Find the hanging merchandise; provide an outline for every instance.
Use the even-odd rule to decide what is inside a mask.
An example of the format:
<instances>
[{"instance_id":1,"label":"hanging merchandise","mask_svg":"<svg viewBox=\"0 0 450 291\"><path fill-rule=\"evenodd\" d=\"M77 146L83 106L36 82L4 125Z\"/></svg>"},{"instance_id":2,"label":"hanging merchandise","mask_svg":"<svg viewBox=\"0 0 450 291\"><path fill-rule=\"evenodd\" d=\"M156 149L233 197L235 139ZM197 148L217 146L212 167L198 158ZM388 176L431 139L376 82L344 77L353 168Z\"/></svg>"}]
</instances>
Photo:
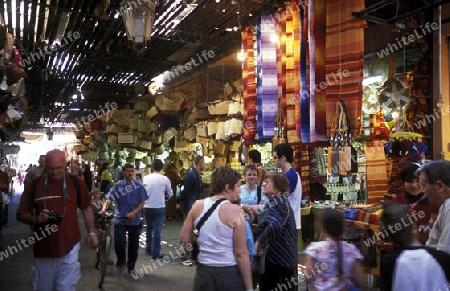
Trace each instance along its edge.
<instances>
[{"instance_id":1,"label":"hanging merchandise","mask_svg":"<svg viewBox=\"0 0 450 291\"><path fill-rule=\"evenodd\" d=\"M275 119L274 136L272 140L272 148L279 144L282 144L286 143L283 120L283 107L282 100L280 97L278 100L278 107L277 114Z\"/></svg>"},{"instance_id":2,"label":"hanging merchandise","mask_svg":"<svg viewBox=\"0 0 450 291\"><path fill-rule=\"evenodd\" d=\"M127 105L124 109L118 110L120 109L111 110L110 116L115 122L118 126L127 127L129 127L130 123L130 120L132 115L132 111L131 111L129 106Z\"/></svg>"},{"instance_id":3,"label":"hanging merchandise","mask_svg":"<svg viewBox=\"0 0 450 291\"><path fill-rule=\"evenodd\" d=\"M245 59L242 63L242 80L244 107L245 108L243 116L243 120L245 125L244 130L244 143L248 146L252 145L256 138L257 99L256 92L255 53L254 47L255 45L255 27L250 26L242 30L242 50L245 55Z\"/></svg>"}]
</instances>

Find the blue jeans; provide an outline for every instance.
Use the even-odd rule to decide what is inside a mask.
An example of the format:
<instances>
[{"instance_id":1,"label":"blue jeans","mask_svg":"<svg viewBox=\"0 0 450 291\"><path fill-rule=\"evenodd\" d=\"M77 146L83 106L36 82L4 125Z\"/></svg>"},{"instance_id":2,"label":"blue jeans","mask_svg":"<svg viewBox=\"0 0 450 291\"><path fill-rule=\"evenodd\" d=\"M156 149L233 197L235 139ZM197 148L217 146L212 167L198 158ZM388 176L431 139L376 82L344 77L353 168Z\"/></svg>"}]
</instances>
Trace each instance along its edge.
<instances>
[{"instance_id":1,"label":"blue jeans","mask_svg":"<svg viewBox=\"0 0 450 291\"><path fill-rule=\"evenodd\" d=\"M142 226L142 224L138 225L130 225L114 224L114 245L115 251L117 258L116 266L122 266L127 265L128 270L134 270L135 264L138 258L139 238ZM126 251L127 239L126 234L128 231L128 261L126 255Z\"/></svg>"},{"instance_id":2,"label":"blue jeans","mask_svg":"<svg viewBox=\"0 0 450 291\"><path fill-rule=\"evenodd\" d=\"M144 208L144 213L147 225L146 234L146 252L151 255L153 259L157 259L160 255L161 245L161 234L164 221L165 213L165 208Z\"/></svg>"}]
</instances>

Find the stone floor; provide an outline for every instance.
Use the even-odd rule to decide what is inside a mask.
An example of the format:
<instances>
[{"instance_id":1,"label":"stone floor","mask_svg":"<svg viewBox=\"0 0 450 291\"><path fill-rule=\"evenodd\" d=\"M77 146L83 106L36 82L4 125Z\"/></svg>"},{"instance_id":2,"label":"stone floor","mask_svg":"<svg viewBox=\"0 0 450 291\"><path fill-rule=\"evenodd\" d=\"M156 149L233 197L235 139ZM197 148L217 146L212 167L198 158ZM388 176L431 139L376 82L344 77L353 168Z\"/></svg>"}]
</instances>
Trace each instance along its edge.
<instances>
[{"instance_id":1,"label":"stone floor","mask_svg":"<svg viewBox=\"0 0 450 291\"><path fill-rule=\"evenodd\" d=\"M115 266L108 267L103 290L112 291L150 290L155 291L171 290L184 291L192 290L192 284L195 273L195 267L186 267L181 264L178 240L179 234L182 224L181 220L165 220L162 236L162 248L161 253L168 255L169 260L165 262L152 262L150 257L144 252L145 238L145 231L141 234L139 255L135 270L139 273L136 278L126 273L122 279L117 278ZM15 213L20 198L21 190L16 188L16 193L10 204L8 228L3 229L1 241L3 249L0 253L0 291L32 290L30 280L30 273L34 262L32 250L32 246L20 249L14 248L22 238L27 238L31 233L29 227L15 220ZM95 250L82 243L80 253L80 260L82 268L82 276L76 290L87 291L97 291L97 271L94 267ZM299 290L306 290L306 284L301 284ZM115 259L114 251L112 250L111 259Z\"/></svg>"}]
</instances>

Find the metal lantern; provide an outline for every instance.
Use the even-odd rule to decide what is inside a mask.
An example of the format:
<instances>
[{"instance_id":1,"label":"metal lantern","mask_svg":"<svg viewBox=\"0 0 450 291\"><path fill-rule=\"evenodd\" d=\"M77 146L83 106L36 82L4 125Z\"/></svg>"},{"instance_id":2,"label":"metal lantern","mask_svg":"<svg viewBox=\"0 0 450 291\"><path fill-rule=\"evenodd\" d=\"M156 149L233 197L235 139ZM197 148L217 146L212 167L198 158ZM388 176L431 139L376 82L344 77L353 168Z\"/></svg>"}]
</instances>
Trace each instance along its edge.
<instances>
[{"instance_id":1,"label":"metal lantern","mask_svg":"<svg viewBox=\"0 0 450 291\"><path fill-rule=\"evenodd\" d=\"M145 0L135 1L125 0L120 3L120 13L123 19L126 29L127 36L129 40L133 42L137 46L145 48L147 43L150 39L153 25L155 20L155 9L157 4L150 0Z\"/></svg>"},{"instance_id":2,"label":"metal lantern","mask_svg":"<svg viewBox=\"0 0 450 291\"><path fill-rule=\"evenodd\" d=\"M53 136L54 134L52 130L53 129L48 129L46 132L47 138L50 142L51 141L53 140Z\"/></svg>"}]
</instances>

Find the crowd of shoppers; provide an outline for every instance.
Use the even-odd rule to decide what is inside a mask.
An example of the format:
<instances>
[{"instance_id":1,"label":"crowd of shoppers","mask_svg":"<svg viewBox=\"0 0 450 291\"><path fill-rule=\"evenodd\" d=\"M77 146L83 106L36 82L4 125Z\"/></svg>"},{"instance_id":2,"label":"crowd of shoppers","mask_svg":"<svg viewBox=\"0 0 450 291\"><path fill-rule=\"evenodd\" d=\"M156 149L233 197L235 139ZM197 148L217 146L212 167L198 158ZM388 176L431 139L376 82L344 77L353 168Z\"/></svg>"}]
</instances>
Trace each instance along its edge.
<instances>
[{"instance_id":1,"label":"crowd of shoppers","mask_svg":"<svg viewBox=\"0 0 450 291\"><path fill-rule=\"evenodd\" d=\"M200 252L190 259L190 264L197 262L193 290L261 290L298 290L297 252L301 245L300 218L301 180L292 165L294 153L290 145L282 144L273 148L272 157L275 165L282 173L262 172L258 153L251 151L253 157L243 171L244 185L236 171L228 167L215 168L211 178L212 196L202 200L203 185L200 174L204 167L204 157L195 156L193 166L181 182L182 188L178 201L184 214L184 221L180 236L180 244L187 246L196 243ZM33 231L47 231L49 235L34 244L35 263L32 275L33 288L37 290L74 290L81 274L78 254L82 235L78 226L77 209L81 210L86 230L85 243L95 246L98 242L92 213L97 212L102 216L115 202L114 239L117 272L121 277L126 268L130 274L136 274L135 268L144 218L146 225L146 251L153 260L161 260L161 235L164 219L167 215L167 202L174 199L179 177L171 177L171 164L162 175L164 164L159 158L152 161L152 174L143 175L142 182L135 179L135 166L129 163L114 166L116 171L113 180L108 165L104 165L100 176L109 182L105 189L106 201L99 199L102 192L97 187L90 192L92 174L89 165L83 165L82 170L77 159L66 163L64 151L52 150L38 159L39 166L28 170L23 194L16 214L17 220L31 225ZM450 280L450 205L450 161L436 160L420 165L412 163L404 166L400 173L405 191L393 197L384 207L379 228L390 229L402 222L403 227L388 235L392 245L392 250L381 252L380 265L381 279L380 290L445 290ZM346 290L352 286L363 287L363 270L360 263L363 257L357 247L342 240L344 226L342 211L327 209L320 215L320 226L323 231L319 241L311 242L306 248L307 261L303 272L313 271L305 277L315 290ZM414 212L422 212L413 223L404 225ZM201 230L194 236L194 230L201 226ZM259 187L260 174L265 178ZM64 264L52 264L55 259ZM318 271L317 265L327 267ZM122 169L118 176L117 169Z\"/></svg>"}]
</instances>

